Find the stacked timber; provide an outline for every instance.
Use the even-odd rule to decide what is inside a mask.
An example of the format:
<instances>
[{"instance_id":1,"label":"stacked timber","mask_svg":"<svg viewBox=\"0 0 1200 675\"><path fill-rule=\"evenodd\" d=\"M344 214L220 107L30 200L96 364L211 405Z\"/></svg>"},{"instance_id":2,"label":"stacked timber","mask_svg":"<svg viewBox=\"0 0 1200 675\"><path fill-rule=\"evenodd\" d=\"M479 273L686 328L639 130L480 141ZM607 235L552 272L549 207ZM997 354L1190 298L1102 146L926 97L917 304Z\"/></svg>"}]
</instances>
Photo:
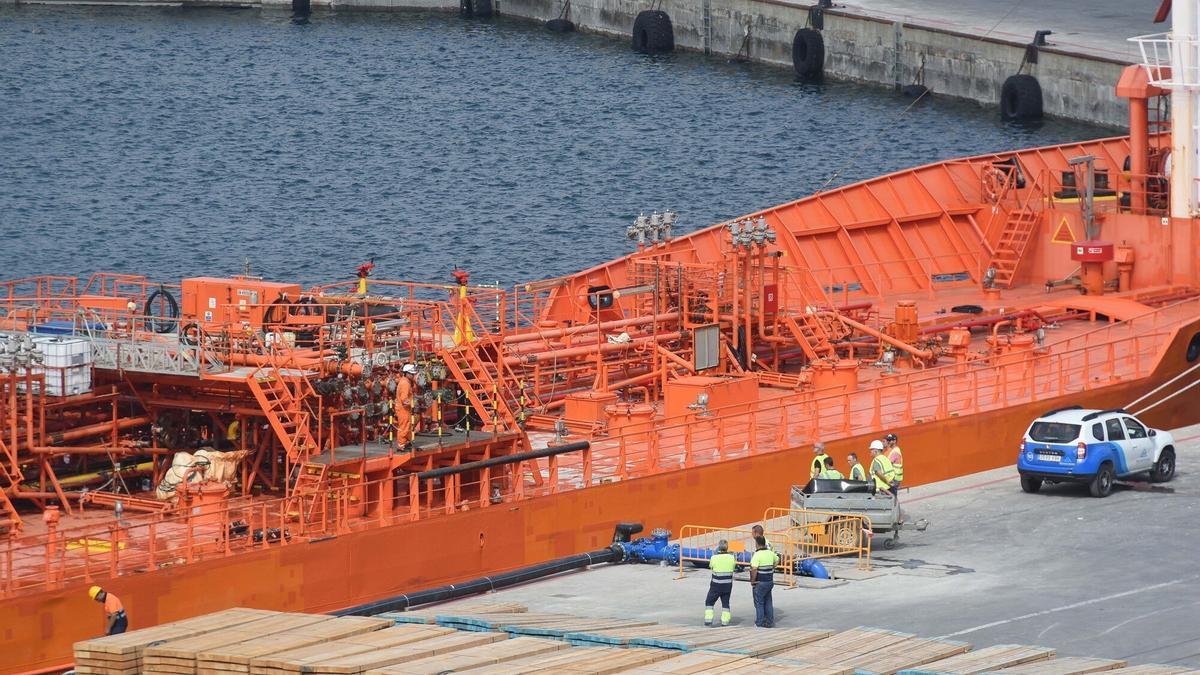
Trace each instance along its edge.
<instances>
[{"instance_id":1,"label":"stacked timber","mask_svg":"<svg viewBox=\"0 0 1200 675\"><path fill-rule=\"evenodd\" d=\"M967 643L956 641L916 638L912 637L895 642L878 651L848 654L841 659L821 662L825 665L850 667L857 672L879 675L891 675L898 672L915 668L959 654L969 651L972 646Z\"/></svg>"},{"instance_id":2,"label":"stacked timber","mask_svg":"<svg viewBox=\"0 0 1200 675\"><path fill-rule=\"evenodd\" d=\"M185 638L167 640L147 646L143 653L143 671L145 675L193 675L196 671L196 654L201 650L243 642L260 636L302 627L331 619L327 616L292 613L279 613L239 625Z\"/></svg>"},{"instance_id":3,"label":"stacked timber","mask_svg":"<svg viewBox=\"0 0 1200 675\"><path fill-rule=\"evenodd\" d=\"M669 658L673 653L665 650L636 648L632 649L622 649L610 647L585 647L565 650L547 655L540 655L468 670L473 675L523 675L529 673L569 673L575 675L604 675L623 672Z\"/></svg>"},{"instance_id":4,"label":"stacked timber","mask_svg":"<svg viewBox=\"0 0 1200 675\"><path fill-rule=\"evenodd\" d=\"M123 634L81 641L74 645L75 671L83 675L135 675L141 672L144 649L148 646L165 640L186 638L246 623L276 613L268 611L244 608L234 608L210 614L195 617Z\"/></svg>"},{"instance_id":5,"label":"stacked timber","mask_svg":"<svg viewBox=\"0 0 1200 675\"><path fill-rule=\"evenodd\" d=\"M916 669L907 669L906 673L927 673L969 675L994 671L1030 663L1047 661L1055 657L1055 650L1048 648L1018 645L998 645L964 653L928 663Z\"/></svg>"},{"instance_id":6,"label":"stacked timber","mask_svg":"<svg viewBox=\"0 0 1200 675\"><path fill-rule=\"evenodd\" d=\"M227 675L231 673L249 675L251 661L256 658L315 644L330 642L338 639L382 629L393 624L389 620L370 617L337 617L290 630L262 636L235 644L204 648L196 653L197 675Z\"/></svg>"},{"instance_id":7,"label":"stacked timber","mask_svg":"<svg viewBox=\"0 0 1200 675\"><path fill-rule=\"evenodd\" d=\"M417 642L359 653L335 656L307 663L302 672L314 675L358 675L371 671L378 671L393 665L441 655L473 647L479 647L506 639L507 635L502 633L464 632L456 632L451 634L433 637Z\"/></svg>"},{"instance_id":8,"label":"stacked timber","mask_svg":"<svg viewBox=\"0 0 1200 675\"><path fill-rule=\"evenodd\" d=\"M381 675L435 675L473 669L485 666L545 655L571 648L564 641L529 637L517 637L493 643L399 663L372 671Z\"/></svg>"},{"instance_id":9,"label":"stacked timber","mask_svg":"<svg viewBox=\"0 0 1200 675\"><path fill-rule=\"evenodd\" d=\"M580 646L603 646L628 647L641 646L685 650L695 649L743 635L754 629L738 628L726 628L716 629L703 627L654 624L640 627L626 627L566 633L563 638L572 644Z\"/></svg>"},{"instance_id":10,"label":"stacked timber","mask_svg":"<svg viewBox=\"0 0 1200 675\"><path fill-rule=\"evenodd\" d=\"M1051 660L1028 663L1005 669L1001 672L1007 675L1080 675L1108 671L1123 668L1127 662L1120 660L1078 657L1059 657ZM1120 673L1127 673L1127 670L1121 670Z\"/></svg>"},{"instance_id":11,"label":"stacked timber","mask_svg":"<svg viewBox=\"0 0 1200 675\"><path fill-rule=\"evenodd\" d=\"M280 675L284 673L304 672L313 665L336 658L394 647L456 633L455 629L423 624L403 624L380 630L327 642L314 644L253 659L250 663L251 675Z\"/></svg>"},{"instance_id":12,"label":"stacked timber","mask_svg":"<svg viewBox=\"0 0 1200 675\"><path fill-rule=\"evenodd\" d=\"M430 609L422 610L411 610L399 612L389 612L377 615L382 618L387 618L398 624L403 623L419 623L432 624L437 622L437 616L441 614L473 615L492 614L517 614L527 612L527 607L523 604L511 602L475 602L458 604L451 608Z\"/></svg>"}]
</instances>

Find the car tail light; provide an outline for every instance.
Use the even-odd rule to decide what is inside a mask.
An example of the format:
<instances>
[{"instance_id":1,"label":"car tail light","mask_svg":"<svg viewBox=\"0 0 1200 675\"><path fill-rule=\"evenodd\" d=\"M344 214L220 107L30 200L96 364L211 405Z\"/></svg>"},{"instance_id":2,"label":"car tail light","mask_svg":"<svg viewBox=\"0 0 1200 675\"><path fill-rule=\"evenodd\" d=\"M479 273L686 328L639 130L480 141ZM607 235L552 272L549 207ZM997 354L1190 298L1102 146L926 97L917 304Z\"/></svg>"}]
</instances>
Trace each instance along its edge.
<instances>
[{"instance_id":1,"label":"car tail light","mask_svg":"<svg viewBox=\"0 0 1200 675\"><path fill-rule=\"evenodd\" d=\"M1082 442L1077 444L1076 459L1077 462L1083 462L1086 458L1087 452L1087 448L1086 443Z\"/></svg>"},{"instance_id":2,"label":"car tail light","mask_svg":"<svg viewBox=\"0 0 1200 675\"><path fill-rule=\"evenodd\" d=\"M1022 452L1026 449L1026 445L1027 445L1026 441L1022 440L1019 446L1019 451Z\"/></svg>"}]
</instances>

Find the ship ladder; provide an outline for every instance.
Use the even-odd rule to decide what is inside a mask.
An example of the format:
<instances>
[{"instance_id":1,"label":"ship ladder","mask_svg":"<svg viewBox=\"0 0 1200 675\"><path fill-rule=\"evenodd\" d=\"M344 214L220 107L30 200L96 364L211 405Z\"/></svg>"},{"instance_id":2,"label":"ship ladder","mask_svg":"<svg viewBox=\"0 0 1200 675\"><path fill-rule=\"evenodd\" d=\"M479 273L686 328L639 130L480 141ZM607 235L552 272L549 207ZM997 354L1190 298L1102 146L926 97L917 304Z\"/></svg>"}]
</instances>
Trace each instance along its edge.
<instances>
[{"instance_id":1,"label":"ship ladder","mask_svg":"<svg viewBox=\"0 0 1200 675\"><path fill-rule=\"evenodd\" d=\"M285 514L289 520L299 520L304 526L316 522L324 523L327 517L326 496L329 492L328 477L328 465L308 462L301 465L290 498L286 501Z\"/></svg>"},{"instance_id":2,"label":"ship ladder","mask_svg":"<svg viewBox=\"0 0 1200 675\"><path fill-rule=\"evenodd\" d=\"M486 364L479 356L473 343L467 343L444 352L443 359L455 378L467 395L472 407L478 412L485 431L514 430L518 428L518 424L505 398L498 390L496 379Z\"/></svg>"},{"instance_id":3,"label":"ship ladder","mask_svg":"<svg viewBox=\"0 0 1200 675\"><path fill-rule=\"evenodd\" d=\"M3 461L0 461L0 535L17 536L21 531L23 524L18 512L6 493L10 488L15 489L20 481L15 478ZM0 441L0 452L8 453Z\"/></svg>"},{"instance_id":4,"label":"ship ladder","mask_svg":"<svg viewBox=\"0 0 1200 675\"><path fill-rule=\"evenodd\" d=\"M294 463L301 463L312 453L317 452L318 444L311 432L309 413L304 407L302 399L294 393L288 385L283 369L262 367L253 372L247 379L248 385L263 411L270 425L282 443L289 459Z\"/></svg>"},{"instance_id":5,"label":"ship ladder","mask_svg":"<svg viewBox=\"0 0 1200 675\"><path fill-rule=\"evenodd\" d=\"M835 351L826 331L818 317L812 314L803 314L798 316L788 315L783 317L785 324L796 338L809 361L813 361L826 356L833 356Z\"/></svg>"},{"instance_id":6,"label":"ship ladder","mask_svg":"<svg viewBox=\"0 0 1200 675\"><path fill-rule=\"evenodd\" d=\"M1041 221L1041 214L1025 206L1009 212L991 262L996 271L994 282L996 287L1006 289L1011 287L1025 252Z\"/></svg>"}]
</instances>

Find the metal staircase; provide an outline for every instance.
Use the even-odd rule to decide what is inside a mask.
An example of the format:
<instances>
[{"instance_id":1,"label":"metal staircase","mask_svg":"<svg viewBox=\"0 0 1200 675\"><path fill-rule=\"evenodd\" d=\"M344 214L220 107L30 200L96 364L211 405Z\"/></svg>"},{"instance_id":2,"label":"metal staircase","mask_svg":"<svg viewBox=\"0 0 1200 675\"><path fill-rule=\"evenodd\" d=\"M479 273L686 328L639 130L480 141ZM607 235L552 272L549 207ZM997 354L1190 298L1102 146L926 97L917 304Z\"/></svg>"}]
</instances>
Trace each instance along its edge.
<instances>
[{"instance_id":1,"label":"metal staircase","mask_svg":"<svg viewBox=\"0 0 1200 675\"><path fill-rule=\"evenodd\" d=\"M1026 206L1009 212L996 248L990 264L996 271L994 283L997 288L1011 288L1013 282L1029 243L1033 238L1041 221L1041 213L1033 210Z\"/></svg>"},{"instance_id":2,"label":"metal staircase","mask_svg":"<svg viewBox=\"0 0 1200 675\"><path fill-rule=\"evenodd\" d=\"M327 515L326 498L328 494L328 465L306 462L301 465L285 510L288 517L309 524L323 522Z\"/></svg>"},{"instance_id":3,"label":"metal staircase","mask_svg":"<svg viewBox=\"0 0 1200 675\"><path fill-rule=\"evenodd\" d=\"M8 497L6 492L11 488L16 488L20 479L15 477L7 465L8 452L2 440L0 440L0 453L5 454L4 461L0 461L0 535L13 536L20 533L23 524L20 515Z\"/></svg>"},{"instance_id":4,"label":"metal staircase","mask_svg":"<svg viewBox=\"0 0 1200 675\"><path fill-rule=\"evenodd\" d=\"M318 442L311 430L311 419L313 415L306 402L318 398L303 371L289 366L286 359L273 359L272 365L259 367L246 378L249 388L262 409L270 425L282 443L289 459L294 463L304 463L310 455L319 451Z\"/></svg>"},{"instance_id":5,"label":"metal staircase","mask_svg":"<svg viewBox=\"0 0 1200 675\"><path fill-rule=\"evenodd\" d=\"M506 397L500 390L496 370L499 366L485 362L480 356L477 342L467 342L450 349L443 350L442 357L454 378L466 393L471 404L482 420L484 430L495 431L516 430L519 425Z\"/></svg>"},{"instance_id":6,"label":"metal staircase","mask_svg":"<svg viewBox=\"0 0 1200 675\"><path fill-rule=\"evenodd\" d=\"M828 332L824 324L817 315L810 313L805 313L794 315L790 314L782 317L784 323L795 337L810 362L823 357L832 356L836 353Z\"/></svg>"}]
</instances>

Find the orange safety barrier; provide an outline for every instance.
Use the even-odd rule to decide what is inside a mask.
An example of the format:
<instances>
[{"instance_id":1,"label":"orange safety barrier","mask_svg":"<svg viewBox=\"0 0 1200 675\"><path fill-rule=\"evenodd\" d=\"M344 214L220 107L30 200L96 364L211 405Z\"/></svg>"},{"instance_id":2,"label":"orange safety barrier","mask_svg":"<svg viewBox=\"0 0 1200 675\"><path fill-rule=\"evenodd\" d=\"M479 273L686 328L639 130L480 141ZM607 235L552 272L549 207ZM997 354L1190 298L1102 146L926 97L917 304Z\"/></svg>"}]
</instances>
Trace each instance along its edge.
<instances>
[{"instance_id":1,"label":"orange safety barrier","mask_svg":"<svg viewBox=\"0 0 1200 675\"><path fill-rule=\"evenodd\" d=\"M786 540L795 547L793 554L796 560L828 558L850 556L857 558L857 568L865 570L871 570L871 520L865 515L803 509L772 507L764 511L764 522L778 528L781 523L785 525Z\"/></svg>"},{"instance_id":2,"label":"orange safety barrier","mask_svg":"<svg viewBox=\"0 0 1200 675\"><path fill-rule=\"evenodd\" d=\"M680 529L679 537L680 549L679 576L683 577L685 565L696 565L706 569L712 552L716 551L719 541L723 539L729 543L729 552L738 557L740 569L748 568L749 559L755 550L753 530L710 526L686 525ZM774 576L775 584L793 587L797 584L794 571L796 560L795 547L790 539L790 533L786 532L767 532L765 535L769 545L780 557Z\"/></svg>"}]
</instances>

